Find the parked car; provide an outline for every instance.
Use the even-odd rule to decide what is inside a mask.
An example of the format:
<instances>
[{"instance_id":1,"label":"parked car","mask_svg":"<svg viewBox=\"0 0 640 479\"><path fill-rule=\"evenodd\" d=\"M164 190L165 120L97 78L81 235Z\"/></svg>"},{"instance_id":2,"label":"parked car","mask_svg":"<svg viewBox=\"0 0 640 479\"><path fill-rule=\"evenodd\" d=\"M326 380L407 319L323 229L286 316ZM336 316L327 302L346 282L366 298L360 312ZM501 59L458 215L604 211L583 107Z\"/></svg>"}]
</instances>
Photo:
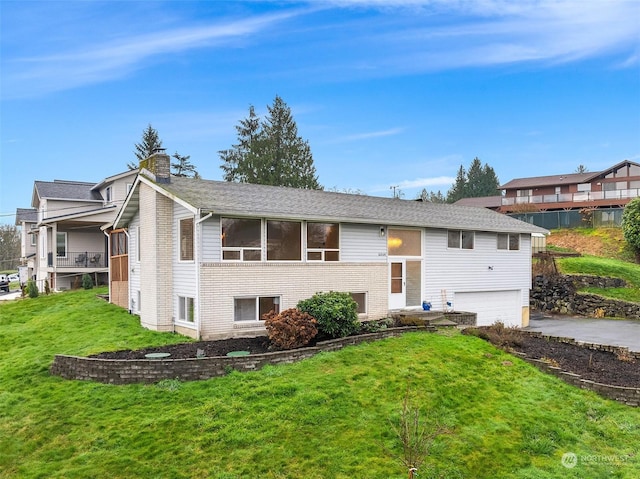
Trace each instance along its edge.
<instances>
[{"instance_id":1,"label":"parked car","mask_svg":"<svg viewBox=\"0 0 640 479\"><path fill-rule=\"evenodd\" d=\"M19 274L15 273L13 274L8 275L8 281L11 282L19 282L20 279Z\"/></svg>"},{"instance_id":2,"label":"parked car","mask_svg":"<svg viewBox=\"0 0 640 479\"><path fill-rule=\"evenodd\" d=\"M10 292L9 291L9 281L7 275L3 274L0 274L0 291Z\"/></svg>"}]
</instances>

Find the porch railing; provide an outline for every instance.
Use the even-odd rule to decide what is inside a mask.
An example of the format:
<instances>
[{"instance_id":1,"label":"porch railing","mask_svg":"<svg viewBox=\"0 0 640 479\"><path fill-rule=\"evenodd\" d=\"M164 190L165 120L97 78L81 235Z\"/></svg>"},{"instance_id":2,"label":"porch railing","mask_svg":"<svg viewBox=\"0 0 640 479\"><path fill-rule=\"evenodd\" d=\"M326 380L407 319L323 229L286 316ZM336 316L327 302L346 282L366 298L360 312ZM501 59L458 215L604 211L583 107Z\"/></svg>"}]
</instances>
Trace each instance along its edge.
<instances>
[{"instance_id":1,"label":"porch railing","mask_svg":"<svg viewBox=\"0 0 640 479\"><path fill-rule=\"evenodd\" d=\"M573 202L577 203L589 201L611 200L615 200L635 198L640 196L640 189L626 189L622 190L599 191L593 192L582 192L561 194L538 195L514 197L502 197L502 205L507 206L511 206L517 204L527 204L552 203Z\"/></svg>"},{"instance_id":2,"label":"porch railing","mask_svg":"<svg viewBox=\"0 0 640 479\"><path fill-rule=\"evenodd\" d=\"M69 252L67 251L65 256L58 255L55 259L56 267L77 268L103 268L107 266L106 258L104 252ZM48 253L48 265L53 268L54 258L54 253Z\"/></svg>"}]
</instances>

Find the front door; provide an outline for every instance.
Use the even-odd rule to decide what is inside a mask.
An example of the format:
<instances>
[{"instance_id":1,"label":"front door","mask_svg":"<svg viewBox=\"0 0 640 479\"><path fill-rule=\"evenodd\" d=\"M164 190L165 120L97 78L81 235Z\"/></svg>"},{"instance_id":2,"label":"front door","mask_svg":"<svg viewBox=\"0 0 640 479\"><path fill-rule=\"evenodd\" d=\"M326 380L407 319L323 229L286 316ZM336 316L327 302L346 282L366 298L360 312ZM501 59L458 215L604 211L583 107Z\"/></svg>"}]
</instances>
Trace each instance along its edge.
<instances>
[{"instance_id":1,"label":"front door","mask_svg":"<svg viewBox=\"0 0 640 479\"><path fill-rule=\"evenodd\" d=\"M400 309L408 307L416 307L421 305L421 273L422 261L409 259L391 258L389 265L389 309Z\"/></svg>"},{"instance_id":2,"label":"front door","mask_svg":"<svg viewBox=\"0 0 640 479\"><path fill-rule=\"evenodd\" d=\"M390 289L389 292L389 309L400 309L406 307L406 261L402 259L400 260L392 260L389 264L390 281L389 284Z\"/></svg>"}]
</instances>

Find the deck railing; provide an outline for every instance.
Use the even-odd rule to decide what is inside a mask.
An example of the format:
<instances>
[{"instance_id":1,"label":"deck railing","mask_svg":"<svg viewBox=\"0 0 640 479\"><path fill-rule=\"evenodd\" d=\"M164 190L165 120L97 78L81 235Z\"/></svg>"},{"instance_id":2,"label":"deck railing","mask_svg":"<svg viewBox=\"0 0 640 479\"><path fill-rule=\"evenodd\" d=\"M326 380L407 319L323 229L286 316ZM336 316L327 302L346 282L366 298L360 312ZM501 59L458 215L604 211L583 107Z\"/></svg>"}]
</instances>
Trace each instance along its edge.
<instances>
[{"instance_id":1,"label":"deck railing","mask_svg":"<svg viewBox=\"0 0 640 479\"><path fill-rule=\"evenodd\" d=\"M75 268L102 268L106 267L106 261L104 252L71 252L67 251L65 256L58 255L55 259L56 267ZM54 253L48 253L48 266L53 267Z\"/></svg>"},{"instance_id":2,"label":"deck railing","mask_svg":"<svg viewBox=\"0 0 640 479\"><path fill-rule=\"evenodd\" d=\"M502 205L507 206L511 206L519 204L563 203L572 202L578 203L591 201L628 199L640 197L640 189L626 189L622 190L601 191L591 192L581 192L561 194L536 195L512 197L502 197Z\"/></svg>"}]
</instances>

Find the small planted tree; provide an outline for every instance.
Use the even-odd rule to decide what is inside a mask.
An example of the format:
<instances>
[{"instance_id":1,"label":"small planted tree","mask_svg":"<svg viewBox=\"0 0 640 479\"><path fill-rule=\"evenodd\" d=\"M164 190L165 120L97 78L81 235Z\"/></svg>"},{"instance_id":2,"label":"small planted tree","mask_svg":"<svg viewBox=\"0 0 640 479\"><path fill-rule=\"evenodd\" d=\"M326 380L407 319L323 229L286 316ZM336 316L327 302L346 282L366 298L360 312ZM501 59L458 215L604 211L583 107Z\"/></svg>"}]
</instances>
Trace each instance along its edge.
<instances>
[{"instance_id":1,"label":"small planted tree","mask_svg":"<svg viewBox=\"0 0 640 479\"><path fill-rule=\"evenodd\" d=\"M309 314L317 320L319 333L332 338L345 337L358 332L360 328L358 320L357 309L357 304L349 293L339 292L329 292L325 293L317 293L309 299L300 301L296 308Z\"/></svg>"},{"instance_id":2,"label":"small planted tree","mask_svg":"<svg viewBox=\"0 0 640 479\"><path fill-rule=\"evenodd\" d=\"M30 279L27 283L27 293L30 298L34 298L38 297L39 292L35 281Z\"/></svg>"},{"instance_id":3,"label":"small planted tree","mask_svg":"<svg viewBox=\"0 0 640 479\"><path fill-rule=\"evenodd\" d=\"M269 339L273 345L280 349L293 349L305 346L316 336L318 331L316 326L317 322L313 317L308 314L291 307L277 315L273 310L263 316Z\"/></svg>"},{"instance_id":4,"label":"small planted tree","mask_svg":"<svg viewBox=\"0 0 640 479\"><path fill-rule=\"evenodd\" d=\"M93 288L93 281L90 275L85 273L82 277L82 286L85 290L89 290Z\"/></svg>"}]
</instances>

